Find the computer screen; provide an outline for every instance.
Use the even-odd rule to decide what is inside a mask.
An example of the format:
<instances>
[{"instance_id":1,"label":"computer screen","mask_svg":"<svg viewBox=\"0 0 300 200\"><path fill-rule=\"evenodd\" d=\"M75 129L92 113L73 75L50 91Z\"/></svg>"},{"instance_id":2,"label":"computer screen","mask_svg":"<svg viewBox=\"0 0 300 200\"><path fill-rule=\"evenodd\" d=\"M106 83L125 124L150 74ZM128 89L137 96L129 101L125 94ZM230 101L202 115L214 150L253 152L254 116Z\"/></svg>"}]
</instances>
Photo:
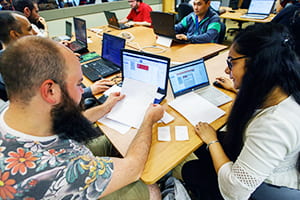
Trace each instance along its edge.
<instances>
[{"instance_id":1,"label":"computer screen","mask_svg":"<svg viewBox=\"0 0 300 200\"><path fill-rule=\"evenodd\" d=\"M155 34L172 38L174 38L176 34L175 31L174 27L175 25L175 14L171 13L167 13L158 11L153 11L149 14L151 15L152 24Z\"/></svg>"},{"instance_id":2,"label":"computer screen","mask_svg":"<svg viewBox=\"0 0 300 200\"><path fill-rule=\"evenodd\" d=\"M128 78L140 81L157 86L159 93L166 94L167 88L167 79L169 70L170 60L169 58L152 54L125 49L122 52L122 63L123 61L122 73L123 79Z\"/></svg>"},{"instance_id":3,"label":"computer screen","mask_svg":"<svg viewBox=\"0 0 300 200\"><path fill-rule=\"evenodd\" d=\"M112 35L105 33L103 34L102 47L102 53L101 57L112 62L118 66L121 67L121 51L125 46L125 44L126 40L122 38Z\"/></svg>"},{"instance_id":4,"label":"computer screen","mask_svg":"<svg viewBox=\"0 0 300 200\"><path fill-rule=\"evenodd\" d=\"M274 3L274 0L251 0L248 11L248 13L252 13L265 14L267 15L270 14L272 8Z\"/></svg>"},{"instance_id":5,"label":"computer screen","mask_svg":"<svg viewBox=\"0 0 300 200\"><path fill-rule=\"evenodd\" d=\"M85 20L78 18L75 17L73 18L75 31L76 40L78 40L86 44L87 43L87 39L86 24Z\"/></svg>"},{"instance_id":6,"label":"computer screen","mask_svg":"<svg viewBox=\"0 0 300 200\"><path fill-rule=\"evenodd\" d=\"M203 59L199 59L194 61L186 63L176 66L172 67L169 72L169 77L172 88L173 91L175 96L176 96L181 93L185 93L189 91L189 89L201 86L201 87L209 85L209 81L205 65Z\"/></svg>"}]
</instances>

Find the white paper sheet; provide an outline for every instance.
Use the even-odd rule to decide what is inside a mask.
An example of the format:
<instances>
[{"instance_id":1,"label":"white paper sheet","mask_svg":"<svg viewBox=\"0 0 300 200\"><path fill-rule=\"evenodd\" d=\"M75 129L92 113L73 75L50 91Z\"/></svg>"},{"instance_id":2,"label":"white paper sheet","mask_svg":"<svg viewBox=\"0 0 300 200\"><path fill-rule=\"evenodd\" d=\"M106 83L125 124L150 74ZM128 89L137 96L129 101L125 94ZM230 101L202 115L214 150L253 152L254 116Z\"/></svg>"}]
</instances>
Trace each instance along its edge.
<instances>
[{"instance_id":1,"label":"white paper sheet","mask_svg":"<svg viewBox=\"0 0 300 200\"><path fill-rule=\"evenodd\" d=\"M188 129L188 127L186 126L175 126L175 139L178 141L182 141L189 140Z\"/></svg>"},{"instance_id":2,"label":"white paper sheet","mask_svg":"<svg viewBox=\"0 0 300 200\"><path fill-rule=\"evenodd\" d=\"M169 126L164 126L166 127L158 127L158 141L171 141L170 128Z\"/></svg>"},{"instance_id":3,"label":"white paper sheet","mask_svg":"<svg viewBox=\"0 0 300 200\"><path fill-rule=\"evenodd\" d=\"M131 127L127 125L123 124L113 120L109 119L105 116L98 120L98 121L107 126L113 129L122 134L123 134L127 133L130 129Z\"/></svg>"},{"instance_id":4,"label":"white paper sheet","mask_svg":"<svg viewBox=\"0 0 300 200\"><path fill-rule=\"evenodd\" d=\"M121 87L117 86L118 85L113 85L113 86L109 88L109 89L104 92L105 95L109 96L111 93L116 92L120 92L121 91Z\"/></svg>"},{"instance_id":5,"label":"white paper sheet","mask_svg":"<svg viewBox=\"0 0 300 200\"><path fill-rule=\"evenodd\" d=\"M225 112L214 105L205 99L198 95L192 92L189 93L178 97L177 98L168 104L184 116L191 124L196 125L199 121L204 122L210 123L214 121L225 114Z\"/></svg>"},{"instance_id":6,"label":"white paper sheet","mask_svg":"<svg viewBox=\"0 0 300 200\"><path fill-rule=\"evenodd\" d=\"M153 102L157 90L157 86L151 85L146 83L131 79L125 78L123 82L121 93L126 95L124 99L118 102L113 108L109 114L108 112L107 118L111 119L130 126L137 128L139 128L143 120L145 112L149 106L149 104Z\"/></svg>"},{"instance_id":7,"label":"white paper sheet","mask_svg":"<svg viewBox=\"0 0 300 200\"><path fill-rule=\"evenodd\" d=\"M166 124L167 124L174 120L174 117L165 111L163 117L161 118L162 119L157 122L162 122Z\"/></svg>"}]
</instances>

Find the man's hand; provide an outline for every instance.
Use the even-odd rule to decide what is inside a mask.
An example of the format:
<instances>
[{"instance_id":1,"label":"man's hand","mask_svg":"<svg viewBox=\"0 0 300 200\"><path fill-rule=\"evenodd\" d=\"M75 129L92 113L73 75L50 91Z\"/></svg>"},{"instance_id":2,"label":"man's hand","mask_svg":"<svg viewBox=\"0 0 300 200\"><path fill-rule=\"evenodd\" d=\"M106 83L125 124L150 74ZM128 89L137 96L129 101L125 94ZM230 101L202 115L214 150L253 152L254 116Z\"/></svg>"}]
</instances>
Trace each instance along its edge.
<instances>
[{"instance_id":1,"label":"man's hand","mask_svg":"<svg viewBox=\"0 0 300 200\"><path fill-rule=\"evenodd\" d=\"M102 79L100 80L99 80L95 82L90 86L91 88L92 94L95 95L102 92L106 91L108 89L113 85L114 85L114 82L110 80L106 79Z\"/></svg>"},{"instance_id":2,"label":"man's hand","mask_svg":"<svg viewBox=\"0 0 300 200\"><path fill-rule=\"evenodd\" d=\"M176 38L180 40L188 40L186 35L182 34L176 34Z\"/></svg>"},{"instance_id":3,"label":"man's hand","mask_svg":"<svg viewBox=\"0 0 300 200\"><path fill-rule=\"evenodd\" d=\"M110 112L113 107L118 101L122 100L125 96L126 95L119 93L121 92L114 92L113 94L112 92L104 103L103 105L104 109L105 107L106 113Z\"/></svg>"},{"instance_id":4,"label":"man's hand","mask_svg":"<svg viewBox=\"0 0 300 200\"><path fill-rule=\"evenodd\" d=\"M38 23L39 22L44 26L44 30L48 30L48 27L46 22L44 18L43 17L39 17L38 19Z\"/></svg>"},{"instance_id":5,"label":"man's hand","mask_svg":"<svg viewBox=\"0 0 300 200\"><path fill-rule=\"evenodd\" d=\"M164 109L161 105L157 104L150 104L145 114L144 121L149 120L151 121L149 122L153 124L162 118L164 113Z\"/></svg>"}]
</instances>

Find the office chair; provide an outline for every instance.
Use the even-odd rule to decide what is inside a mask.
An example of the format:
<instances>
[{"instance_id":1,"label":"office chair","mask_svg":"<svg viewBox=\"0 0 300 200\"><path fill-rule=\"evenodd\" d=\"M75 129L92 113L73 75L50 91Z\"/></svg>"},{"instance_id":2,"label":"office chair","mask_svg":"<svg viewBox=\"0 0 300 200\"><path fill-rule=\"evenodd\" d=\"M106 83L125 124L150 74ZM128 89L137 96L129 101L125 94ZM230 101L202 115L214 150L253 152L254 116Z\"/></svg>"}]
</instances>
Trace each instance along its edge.
<instances>
[{"instance_id":1,"label":"office chair","mask_svg":"<svg viewBox=\"0 0 300 200\"><path fill-rule=\"evenodd\" d=\"M231 35L233 35L233 33L238 32L241 30L242 30L242 24L247 22L245 21L231 20L237 22L238 24L238 28L230 28L226 31ZM244 9L248 9L249 7L249 3L250 5L251 0L243 0L243 1L240 8ZM230 3L230 7L232 7L232 9L238 9L238 0L231 0Z\"/></svg>"},{"instance_id":2,"label":"office chair","mask_svg":"<svg viewBox=\"0 0 300 200\"><path fill-rule=\"evenodd\" d=\"M226 28L226 27L225 23L221 22L220 23L221 27L218 40L217 42L218 44L222 44L225 38Z\"/></svg>"},{"instance_id":3,"label":"office chair","mask_svg":"<svg viewBox=\"0 0 300 200\"><path fill-rule=\"evenodd\" d=\"M178 14L176 16L176 20L177 24L179 22L186 16L192 12L193 12L193 6L190 4L185 2L180 4L179 5L177 9Z\"/></svg>"}]
</instances>

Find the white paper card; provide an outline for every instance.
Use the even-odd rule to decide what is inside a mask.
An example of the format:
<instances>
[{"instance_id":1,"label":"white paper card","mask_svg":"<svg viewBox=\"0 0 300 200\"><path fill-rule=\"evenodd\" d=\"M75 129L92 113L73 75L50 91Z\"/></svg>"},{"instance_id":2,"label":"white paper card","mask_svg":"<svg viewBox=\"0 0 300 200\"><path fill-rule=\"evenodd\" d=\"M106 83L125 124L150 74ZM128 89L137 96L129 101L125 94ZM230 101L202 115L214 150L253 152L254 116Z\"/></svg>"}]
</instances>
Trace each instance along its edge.
<instances>
[{"instance_id":1,"label":"white paper card","mask_svg":"<svg viewBox=\"0 0 300 200\"><path fill-rule=\"evenodd\" d=\"M196 125L199 121L204 122L210 123L214 121L225 114L225 112L214 105L199 95L196 94L192 92L191 92L184 95L178 97L174 100L168 104L184 116L192 125Z\"/></svg>"},{"instance_id":2,"label":"white paper card","mask_svg":"<svg viewBox=\"0 0 300 200\"><path fill-rule=\"evenodd\" d=\"M164 112L164 114L160 121L161 121L166 124L167 124L174 120L174 117L173 116L166 112Z\"/></svg>"},{"instance_id":3,"label":"white paper card","mask_svg":"<svg viewBox=\"0 0 300 200\"><path fill-rule=\"evenodd\" d=\"M139 81L131 79L125 78L123 82L121 93L125 94L125 98L118 102L113 108L109 114L108 112L107 118L114 120L132 127L139 128L143 120L146 111L150 103L153 103L154 98L157 90L157 86L156 86Z\"/></svg>"},{"instance_id":4,"label":"white paper card","mask_svg":"<svg viewBox=\"0 0 300 200\"><path fill-rule=\"evenodd\" d=\"M106 116L105 116L98 120L98 121L107 126L113 129L122 134L123 134L127 133L130 129L131 127L127 125L123 124L113 120L106 118Z\"/></svg>"},{"instance_id":5,"label":"white paper card","mask_svg":"<svg viewBox=\"0 0 300 200\"><path fill-rule=\"evenodd\" d=\"M158 127L158 141L171 141L170 128L169 126L164 126L166 127Z\"/></svg>"},{"instance_id":6,"label":"white paper card","mask_svg":"<svg viewBox=\"0 0 300 200\"><path fill-rule=\"evenodd\" d=\"M161 36L157 36L157 38L156 43L162 45L163 46L170 47L172 42L172 39L170 38L165 37Z\"/></svg>"},{"instance_id":7,"label":"white paper card","mask_svg":"<svg viewBox=\"0 0 300 200\"><path fill-rule=\"evenodd\" d=\"M189 140L188 129L188 127L186 126L175 126L175 137L177 141L182 141Z\"/></svg>"}]
</instances>

